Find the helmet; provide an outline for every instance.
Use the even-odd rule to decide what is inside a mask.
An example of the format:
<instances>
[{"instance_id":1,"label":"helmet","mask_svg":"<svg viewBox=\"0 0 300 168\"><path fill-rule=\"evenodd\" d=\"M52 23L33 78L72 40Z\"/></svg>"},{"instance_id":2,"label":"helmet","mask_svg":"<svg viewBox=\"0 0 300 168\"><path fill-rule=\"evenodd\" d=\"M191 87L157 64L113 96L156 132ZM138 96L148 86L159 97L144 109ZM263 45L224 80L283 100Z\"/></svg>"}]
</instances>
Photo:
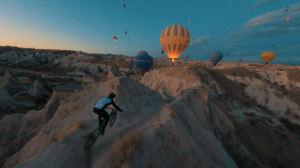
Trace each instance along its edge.
<instances>
[{"instance_id":1,"label":"helmet","mask_svg":"<svg viewBox=\"0 0 300 168\"><path fill-rule=\"evenodd\" d=\"M113 93L110 93L108 97L112 99L113 99L117 96Z\"/></svg>"}]
</instances>

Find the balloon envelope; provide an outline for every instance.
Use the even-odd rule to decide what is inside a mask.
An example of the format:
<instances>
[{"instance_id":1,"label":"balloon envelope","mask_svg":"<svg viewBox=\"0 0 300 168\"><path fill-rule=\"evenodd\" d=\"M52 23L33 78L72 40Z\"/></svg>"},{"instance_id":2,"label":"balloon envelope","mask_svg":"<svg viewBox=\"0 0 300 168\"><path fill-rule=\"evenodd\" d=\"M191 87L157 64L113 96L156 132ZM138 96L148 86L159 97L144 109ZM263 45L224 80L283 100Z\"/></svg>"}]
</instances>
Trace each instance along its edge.
<instances>
[{"instance_id":1,"label":"balloon envelope","mask_svg":"<svg viewBox=\"0 0 300 168\"><path fill-rule=\"evenodd\" d=\"M160 39L160 43L164 51L172 61L174 64L174 62L187 47L189 44L191 36L189 31L185 26L174 24L176 25L171 25L167 27L161 32Z\"/></svg>"},{"instance_id":2,"label":"balloon envelope","mask_svg":"<svg viewBox=\"0 0 300 168\"><path fill-rule=\"evenodd\" d=\"M207 50L207 54L208 53L211 51Z\"/></svg>"},{"instance_id":3,"label":"balloon envelope","mask_svg":"<svg viewBox=\"0 0 300 168\"><path fill-rule=\"evenodd\" d=\"M127 5L123 3L122 6L125 7Z\"/></svg>"},{"instance_id":4,"label":"balloon envelope","mask_svg":"<svg viewBox=\"0 0 300 168\"><path fill-rule=\"evenodd\" d=\"M161 54L165 53L164 52L164 50L161 50Z\"/></svg>"},{"instance_id":5,"label":"balloon envelope","mask_svg":"<svg viewBox=\"0 0 300 168\"><path fill-rule=\"evenodd\" d=\"M266 64L267 64L275 58L276 56L275 52L267 51L269 52L265 52L261 54L261 58L265 63Z\"/></svg>"},{"instance_id":6,"label":"balloon envelope","mask_svg":"<svg viewBox=\"0 0 300 168\"><path fill-rule=\"evenodd\" d=\"M139 55L147 55L149 54L145 51L140 51L137 53L137 57Z\"/></svg>"},{"instance_id":7,"label":"balloon envelope","mask_svg":"<svg viewBox=\"0 0 300 168\"><path fill-rule=\"evenodd\" d=\"M210 53L209 57L211 61L213 64L214 65L216 65L223 57L223 53L219 51L214 51Z\"/></svg>"},{"instance_id":8,"label":"balloon envelope","mask_svg":"<svg viewBox=\"0 0 300 168\"><path fill-rule=\"evenodd\" d=\"M228 55L230 53L225 53L225 55Z\"/></svg>"},{"instance_id":9,"label":"balloon envelope","mask_svg":"<svg viewBox=\"0 0 300 168\"><path fill-rule=\"evenodd\" d=\"M153 65L153 58L147 54L143 54L136 56L134 62L135 65L142 75L148 71L150 70Z\"/></svg>"}]
</instances>

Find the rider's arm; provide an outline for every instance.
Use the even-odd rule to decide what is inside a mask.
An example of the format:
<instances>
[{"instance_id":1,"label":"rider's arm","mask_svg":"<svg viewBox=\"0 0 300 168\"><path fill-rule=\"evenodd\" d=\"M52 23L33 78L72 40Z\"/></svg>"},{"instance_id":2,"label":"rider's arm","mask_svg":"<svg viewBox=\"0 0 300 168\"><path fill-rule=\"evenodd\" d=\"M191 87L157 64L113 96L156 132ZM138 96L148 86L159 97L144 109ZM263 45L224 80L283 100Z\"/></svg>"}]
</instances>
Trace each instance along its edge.
<instances>
[{"instance_id":1,"label":"rider's arm","mask_svg":"<svg viewBox=\"0 0 300 168\"><path fill-rule=\"evenodd\" d=\"M122 110L116 105L114 101L112 101L112 104L117 110L122 112Z\"/></svg>"}]
</instances>

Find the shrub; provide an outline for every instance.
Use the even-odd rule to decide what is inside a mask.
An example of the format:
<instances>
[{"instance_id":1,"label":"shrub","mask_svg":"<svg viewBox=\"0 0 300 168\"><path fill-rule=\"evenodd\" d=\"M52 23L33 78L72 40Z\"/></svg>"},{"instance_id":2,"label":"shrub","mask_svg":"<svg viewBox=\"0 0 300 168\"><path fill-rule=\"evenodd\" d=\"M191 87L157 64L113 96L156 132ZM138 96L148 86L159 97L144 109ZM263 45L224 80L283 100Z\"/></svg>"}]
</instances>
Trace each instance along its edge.
<instances>
[{"instance_id":1,"label":"shrub","mask_svg":"<svg viewBox=\"0 0 300 168\"><path fill-rule=\"evenodd\" d=\"M47 102L47 98L44 96L40 96L36 98L35 97L34 103L37 104L45 104Z\"/></svg>"}]
</instances>

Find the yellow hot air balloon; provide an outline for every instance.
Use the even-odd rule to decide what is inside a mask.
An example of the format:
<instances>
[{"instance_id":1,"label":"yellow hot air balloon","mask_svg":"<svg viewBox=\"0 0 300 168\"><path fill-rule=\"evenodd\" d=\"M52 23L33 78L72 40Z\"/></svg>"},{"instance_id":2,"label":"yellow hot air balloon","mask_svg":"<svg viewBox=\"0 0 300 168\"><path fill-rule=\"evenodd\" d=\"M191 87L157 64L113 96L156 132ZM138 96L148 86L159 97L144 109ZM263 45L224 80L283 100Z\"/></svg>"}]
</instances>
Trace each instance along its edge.
<instances>
[{"instance_id":1,"label":"yellow hot air balloon","mask_svg":"<svg viewBox=\"0 0 300 168\"><path fill-rule=\"evenodd\" d=\"M160 36L160 43L163 49L171 60L173 64L175 61L180 55L187 47L189 44L191 36L189 31L185 26L174 24L176 25L171 25L169 26L164 29L163 30Z\"/></svg>"},{"instance_id":2,"label":"yellow hot air balloon","mask_svg":"<svg viewBox=\"0 0 300 168\"><path fill-rule=\"evenodd\" d=\"M265 63L266 64L267 64L271 61L276 57L276 54L274 52L268 51L269 52L265 52L261 54L261 58Z\"/></svg>"}]
</instances>

